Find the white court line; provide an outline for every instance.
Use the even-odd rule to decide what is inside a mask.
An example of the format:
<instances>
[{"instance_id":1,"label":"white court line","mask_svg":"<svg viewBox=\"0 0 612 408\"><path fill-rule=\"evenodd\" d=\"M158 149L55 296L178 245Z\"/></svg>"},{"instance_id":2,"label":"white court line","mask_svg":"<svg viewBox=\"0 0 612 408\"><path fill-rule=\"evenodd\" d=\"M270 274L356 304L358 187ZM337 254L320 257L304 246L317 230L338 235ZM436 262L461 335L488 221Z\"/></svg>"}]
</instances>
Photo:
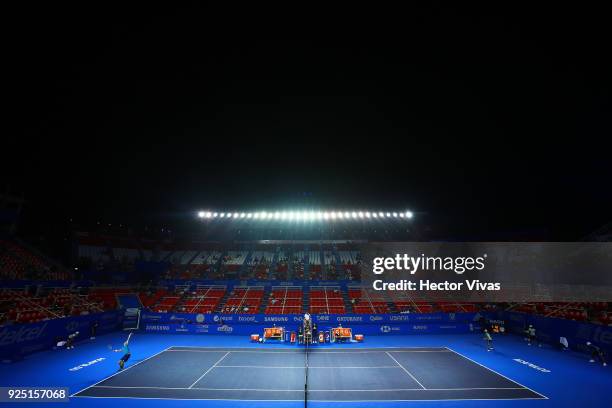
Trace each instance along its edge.
<instances>
[{"instance_id":1,"label":"white court line","mask_svg":"<svg viewBox=\"0 0 612 408\"><path fill-rule=\"evenodd\" d=\"M396 365L391 366L308 366L309 369L366 369L389 368L401 368ZM296 368L303 369L306 367L304 365L300 366L273 366L269 365L263 366L251 366L249 365L245 366L223 365L219 365L215 368L245 368L268 369L276 369L280 368L285 369L289 369Z\"/></svg>"},{"instance_id":2,"label":"white court line","mask_svg":"<svg viewBox=\"0 0 612 408\"><path fill-rule=\"evenodd\" d=\"M390 358L394 360L396 364L400 367L415 381L424 389L426 389L416 378L415 376L411 374L408 370L395 359L389 352L385 352Z\"/></svg>"},{"instance_id":3,"label":"white court line","mask_svg":"<svg viewBox=\"0 0 612 408\"><path fill-rule=\"evenodd\" d=\"M548 397L530 388L525 386L496 371L466 356L450 348L446 347L449 350L463 358L468 360L490 371L506 379L522 387L529 390L545 399L549 399Z\"/></svg>"},{"instance_id":4,"label":"white court line","mask_svg":"<svg viewBox=\"0 0 612 408\"><path fill-rule=\"evenodd\" d=\"M96 386L101 383L121 373L125 372L134 367L146 361L163 353L169 349L171 347L169 347L144 359L134 364L123 370L118 371L111 375L97 382L92 385L88 386L73 394L68 397L73 397L77 394L89 388Z\"/></svg>"},{"instance_id":5,"label":"white court line","mask_svg":"<svg viewBox=\"0 0 612 408\"><path fill-rule=\"evenodd\" d=\"M522 390L527 388L521 387L475 387L473 388L430 388L426 389L420 388L381 389L370 389L366 390L362 389L309 389L309 392L384 392L407 391L449 391L484 390ZM174 390L196 390L219 391L235 391L239 392L246 391L271 392L303 392L303 389L268 389L246 388L211 388L195 387L191 388L179 387L164 387L142 386L95 386L95 388L124 389L151 389Z\"/></svg>"},{"instance_id":6,"label":"white court line","mask_svg":"<svg viewBox=\"0 0 612 408\"><path fill-rule=\"evenodd\" d=\"M531 397L521 397L519 398L454 398L428 399L394 399L358 401L356 400L323 400L309 399L309 401L315 402L330 403L353 404L360 402L366 402L370 403L381 402L418 402L422 401L427 402L454 401L504 401L527 400L538 400L543 398ZM178 401L182 400L193 401L230 401L253 402L269 402L273 403L284 402L304 402L303 398L290 400L284 399L275 399L271 400L259 399L220 398L179 398L157 397L138 397L116 396L76 396L76 398L107 399L115 399L158 400L163 400Z\"/></svg>"},{"instance_id":7,"label":"white court line","mask_svg":"<svg viewBox=\"0 0 612 408\"><path fill-rule=\"evenodd\" d=\"M233 353L246 353L269 354L300 354L304 349L297 349L294 351L272 351L268 350L264 351L260 349L255 349L251 350L228 350ZM310 353L315 355L318 354L357 354L380 353L385 353L385 350L373 351L355 351L351 350L339 351L331 351L315 350L309 349ZM446 350L391 350L391 352L404 353L449 353L452 351ZM224 349L222 350L166 350L170 352L206 353L214 353L228 351Z\"/></svg>"},{"instance_id":8,"label":"white court line","mask_svg":"<svg viewBox=\"0 0 612 408\"><path fill-rule=\"evenodd\" d=\"M191 388L206 375L214 368L229 354L230 354L230 351L228 351L213 365L193 383L189 388Z\"/></svg>"},{"instance_id":9,"label":"white court line","mask_svg":"<svg viewBox=\"0 0 612 408\"><path fill-rule=\"evenodd\" d=\"M103 397L98 397L86 395L80 395L75 398L83 398L104 399L109 398L120 399L151 400L174 401L229 401L252 402L304 402L303 398L291 400L285 399L276 399L272 400L260 399L223 398L179 398L157 397L117 397L113 396ZM505 401L528 400L538 400L542 398L530 397L521 397L519 398L450 398L428 399L408 399L368 400L363 402L419 402L462 401ZM347 400L322 400L310 399L308 401L330 403L351 404L353 405L363 401Z\"/></svg>"},{"instance_id":10,"label":"white court line","mask_svg":"<svg viewBox=\"0 0 612 408\"><path fill-rule=\"evenodd\" d=\"M405 352L449 352L450 350L444 346L429 347L425 346L407 347L387 347L365 348L352 348L338 347L316 346L312 346L311 351L336 350L352 353L373 352L379 352L383 350L391 351L395 350ZM229 351L258 351L263 350L269 352L271 352L269 348L261 347L229 347L225 348L212 346L208 347L202 346L170 346L169 348L195 349L193 351ZM298 346L293 344L288 347L295 347L287 351L275 351L281 353L287 352L296 353L303 349L302 347L296 348ZM170 351L191 351L193 350L167 350ZM428 350L418 350L420 349L430 349ZM316 347L325 347L320 349Z\"/></svg>"}]
</instances>

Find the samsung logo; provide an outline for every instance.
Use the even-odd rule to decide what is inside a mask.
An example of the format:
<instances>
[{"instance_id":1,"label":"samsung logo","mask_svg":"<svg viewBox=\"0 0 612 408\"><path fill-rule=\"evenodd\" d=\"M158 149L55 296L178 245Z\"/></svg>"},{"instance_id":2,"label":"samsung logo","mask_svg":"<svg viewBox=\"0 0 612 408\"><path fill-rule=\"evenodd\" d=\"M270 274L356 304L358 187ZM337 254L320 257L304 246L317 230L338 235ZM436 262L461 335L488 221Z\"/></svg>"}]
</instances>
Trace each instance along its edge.
<instances>
[{"instance_id":1,"label":"samsung logo","mask_svg":"<svg viewBox=\"0 0 612 408\"><path fill-rule=\"evenodd\" d=\"M168 325L146 325L145 329L147 330L154 331L170 331L170 326Z\"/></svg>"},{"instance_id":2,"label":"samsung logo","mask_svg":"<svg viewBox=\"0 0 612 408\"><path fill-rule=\"evenodd\" d=\"M265 317L264 320L266 322L288 322L290 318L286 317L276 316L278 317Z\"/></svg>"}]
</instances>

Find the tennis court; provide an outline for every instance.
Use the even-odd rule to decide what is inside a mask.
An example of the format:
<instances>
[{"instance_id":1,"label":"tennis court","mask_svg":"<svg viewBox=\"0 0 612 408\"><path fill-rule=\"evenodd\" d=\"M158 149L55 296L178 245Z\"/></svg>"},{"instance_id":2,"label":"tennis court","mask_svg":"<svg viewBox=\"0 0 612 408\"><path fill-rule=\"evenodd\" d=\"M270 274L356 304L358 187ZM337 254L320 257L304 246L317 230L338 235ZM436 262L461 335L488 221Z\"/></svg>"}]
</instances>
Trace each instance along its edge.
<instances>
[{"instance_id":1,"label":"tennis court","mask_svg":"<svg viewBox=\"0 0 612 408\"><path fill-rule=\"evenodd\" d=\"M546 397L446 347L337 349L333 348L311 348L307 354L304 348L289 349L237 348L210 348L177 346L168 348L73 395L77 397L221 400L298 401L305 400L305 383L308 383L308 401L379 401L541 399Z\"/></svg>"}]
</instances>

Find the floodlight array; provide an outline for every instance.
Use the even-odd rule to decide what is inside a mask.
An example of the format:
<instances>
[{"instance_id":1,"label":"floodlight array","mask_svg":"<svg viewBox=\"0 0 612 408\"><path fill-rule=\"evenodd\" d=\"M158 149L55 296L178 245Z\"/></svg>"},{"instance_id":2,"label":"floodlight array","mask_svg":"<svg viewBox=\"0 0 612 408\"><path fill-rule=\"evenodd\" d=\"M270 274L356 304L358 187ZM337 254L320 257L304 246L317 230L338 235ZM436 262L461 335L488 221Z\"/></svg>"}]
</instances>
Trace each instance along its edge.
<instances>
[{"instance_id":1,"label":"floodlight array","mask_svg":"<svg viewBox=\"0 0 612 408\"><path fill-rule=\"evenodd\" d=\"M408 220L413 218L413 213L410 211L397 211L389 212L385 211L341 210L326 211L300 210L288 210L284 211L267 211L245 212L219 211L198 211L197 216L201 219L217 219L222 220L233 219L259 221L320 221L326 222L331 221L372 220L372 219L381 220L389 219Z\"/></svg>"}]
</instances>

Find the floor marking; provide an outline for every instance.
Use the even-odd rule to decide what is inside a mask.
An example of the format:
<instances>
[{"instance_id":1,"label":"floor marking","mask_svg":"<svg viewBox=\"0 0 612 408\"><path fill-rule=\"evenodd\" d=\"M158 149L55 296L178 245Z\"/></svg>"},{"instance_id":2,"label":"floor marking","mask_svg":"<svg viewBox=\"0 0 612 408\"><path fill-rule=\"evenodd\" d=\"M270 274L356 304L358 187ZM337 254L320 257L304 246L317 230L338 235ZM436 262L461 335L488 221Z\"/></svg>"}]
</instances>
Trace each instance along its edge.
<instances>
[{"instance_id":1,"label":"floor marking","mask_svg":"<svg viewBox=\"0 0 612 408\"><path fill-rule=\"evenodd\" d=\"M228 351L213 365L193 383L189 388L191 388L205 376L221 362L226 356L230 354L230 351Z\"/></svg>"},{"instance_id":2,"label":"floor marking","mask_svg":"<svg viewBox=\"0 0 612 408\"><path fill-rule=\"evenodd\" d=\"M309 349L311 354L356 354L379 353L385 353L385 350L375 351L355 351L351 350L339 351L331 351L315 350ZM303 349L298 349L294 351L260 351L260 349L253 350L229 350L233 353L246 353L269 354L299 354L303 352ZM391 352L404 353L449 353L452 351L446 350L391 350ZM223 352L227 350L166 350L169 352L178 352L201 353L210 353Z\"/></svg>"},{"instance_id":3,"label":"floor marking","mask_svg":"<svg viewBox=\"0 0 612 408\"><path fill-rule=\"evenodd\" d=\"M389 357L395 361L398 366L402 368L411 378L415 381L424 389L427 389L416 379L417 378L413 375L402 365L388 352L385 352Z\"/></svg>"},{"instance_id":4,"label":"floor marking","mask_svg":"<svg viewBox=\"0 0 612 408\"><path fill-rule=\"evenodd\" d=\"M525 386L496 371L466 356L450 348L446 347L447 349L460 356L496 374L522 387L540 396L545 399L549 399L548 397L530 388Z\"/></svg>"},{"instance_id":5,"label":"floor marking","mask_svg":"<svg viewBox=\"0 0 612 408\"><path fill-rule=\"evenodd\" d=\"M168 350L171 346L142 360L130 366L123 370L118 371L111 375L97 382L92 385L88 386L73 394L68 397L73 397L77 394L84 391L89 388L93 387L119 374L125 372L130 369L146 361L163 353Z\"/></svg>"},{"instance_id":6,"label":"floor marking","mask_svg":"<svg viewBox=\"0 0 612 408\"><path fill-rule=\"evenodd\" d=\"M218 398L179 398L157 397L138 397L116 396L74 396L78 398L107 399L108 398L116 399L157 400L168 400L175 401L179 400L204 401L230 401L253 402L304 402L303 398L299 399L275 399L271 400L261 399ZM428 402L451 401L504 401L527 400L540 400L543 398L535 397L516 397L514 398L451 398L429 399L402 399L372 400L364 401L369 403L382 402L418 402L423 401ZM359 400L323 400L309 399L309 401L327 403L340 403L355 404Z\"/></svg>"},{"instance_id":7,"label":"floor marking","mask_svg":"<svg viewBox=\"0 0 612 408\"><path fill-rule=\"evenodd\" d=\"M527 388L521 387L477 387L473 388L429 388L425 389L421 388L380 389L310 389L309 392L385 392L408 391L453 391L486 390L522 390ZM303 388L297 389L269 389L247 388L213 388L193 387L189 388L183 387L165 387L143 386L105 386L96 386L93 388L126 389L151 389L174 390L195 390L218 391L248 391L271 392L303 392Z\"/></svg>"},{"instance_id":8,"label":"floor marking","mask_svg":"<svg viewBox=\"0 0 612 408\"><path fill-rule=\"evenodd\" d=\"M318 346L311 346L310 351L315 352L322 352L326 350L336 350L344 352L353 353L376 352L396 350L398 352L449 352L450 350L446 347L442 346L428 347L424 346L406 347L387 347L365 348L350 348L336 347ZM215 351L227 351L229 350L233 352L244 351L260 351L284 353L297 353L303 350L303 348L294 348L298 346L292 344L288 347L295 347L288 350L271 351L269 348L261 347L232 347L226 348L210 346L212 347L194 346L170 346L168 351L193 351L191 350L177 350L178 348L189 349L193 349L194 352L199 350L208 352ZM419 350L421 349L429 349L427 350ZM318 347L325 347L319 349Z\"/></svg>"},{"instance_id":9,"label":"floor marking","mask_svg":"<svg viewBox=\"0 0 612 408\"><path fill-rule=\"evenodd\" d=\"M390 366L310 366L309 364L308 368L311 369L366 369L389 368L401 368L396 365ZM272 366L268 365L264 366L243 365L219 365L215 368L246 368L269 369L276 369L280 368L285 369L289 369L296 368L303 369L306 367L304 365L300 366Z\"/></svg>"}]
</instances>

